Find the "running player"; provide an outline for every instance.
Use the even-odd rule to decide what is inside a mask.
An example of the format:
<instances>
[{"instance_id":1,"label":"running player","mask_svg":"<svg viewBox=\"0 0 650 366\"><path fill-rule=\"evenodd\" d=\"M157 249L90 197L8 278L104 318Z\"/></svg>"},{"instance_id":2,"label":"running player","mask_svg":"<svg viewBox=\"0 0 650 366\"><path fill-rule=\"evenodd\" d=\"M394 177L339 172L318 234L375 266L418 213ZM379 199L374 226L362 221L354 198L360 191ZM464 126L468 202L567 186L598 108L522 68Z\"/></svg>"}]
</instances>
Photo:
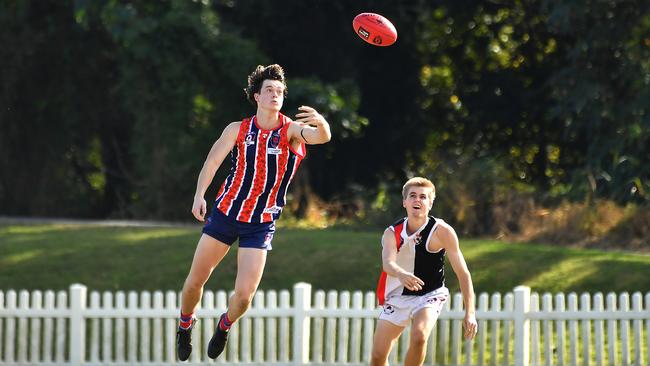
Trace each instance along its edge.
<instances>
[{"instance_id":1,"label":"running player","mask_svg":"<svg viewBox=\"0 0 650 366\"><path fill-rule=\"evenodd\" d=\"M204 195L216 172L229 152L232 164L230 173L219 190L213 209L203 228L203 232L196 249L189 274L183 286L181 312L177 337L177 349L179 360L188 360L192 350L191 333L195 321L194 312L202 296L204 286L215 267L219 264L235 241L239 239L237 270L234 293L230 299L227 311L222 314L215 332L208 345L207 355L213 359L223 352L230 328L247 310L258 287L275 231L274 223L280 215L284 206L288 187L306 153L305 144L321 144L330 141L331 134L328 122L313 107L301 106L294 122L280 112L287 90L283 69L279 65L259 66L248 77L248 85L245 91L249 101L257 107L256 114L249 118L229 124L212 147L199 174L192 210L194 217L203 223L207 210Z\"/></svg>"},{"instance_id":2,"label":"running player","mask_svg":"<svg viewBox=\"0 0 650 366\"><path fill-rule=\"evenodd\" d=\"M377 289L378 300L382 308L375 333L371 361L371 366L387 365L388 356L394 344L407 325L411 323L410 341L404 364L405 366L422 365L425 358L428 338L449 294L444 282L444 259L447 254L451 265L458 278L466 310L464 321L465 337L471 340L477 333L477 324L475 313L475 297L471 276L459 247L459 241L453 228L442 220L428 215L435 198L435 186L428 179L417 177L407 181L403 188L403 205L408 216L399 220L385 230L382 239L382 253L383 271Z\"/></svg>"}]
</instances>

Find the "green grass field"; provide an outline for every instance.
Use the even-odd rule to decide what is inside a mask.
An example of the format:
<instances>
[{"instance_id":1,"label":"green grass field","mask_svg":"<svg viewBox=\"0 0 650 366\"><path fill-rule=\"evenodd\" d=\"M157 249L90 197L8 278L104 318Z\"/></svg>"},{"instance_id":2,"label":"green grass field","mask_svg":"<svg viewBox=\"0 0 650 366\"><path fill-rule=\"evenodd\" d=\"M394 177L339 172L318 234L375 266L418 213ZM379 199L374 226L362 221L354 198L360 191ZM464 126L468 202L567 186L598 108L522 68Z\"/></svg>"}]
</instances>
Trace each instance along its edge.
<instances>
[{"instance_id":1,"label":"green grass field","mask_svg":"<svg viewBox=\"0 0 650 366\"><path fill-rule=\"evenodd\" d=\"M51 225L0 225L0 290L15 289L66 289L71 283L83 283L93 290L180 290L189 268L201 227L134 228L55 224ZM650 291L650 255L579 249L531 243L508 243L491 240L461 239L461 246L473 276L476 292L506 292L521 284L531 286L536 292L619 292ZM315 289L373 290L380 270L380 231L359 231L344 229L304 229L280 228L276 234L260 289L287 289L299 281L311 283ZM209 289L229 289L233 288L236 265L236 249L234 248L215 271L207 285ZM447 284L453 292L459 290L452 269L447 268Z\"/></svg>"}]
</instances>

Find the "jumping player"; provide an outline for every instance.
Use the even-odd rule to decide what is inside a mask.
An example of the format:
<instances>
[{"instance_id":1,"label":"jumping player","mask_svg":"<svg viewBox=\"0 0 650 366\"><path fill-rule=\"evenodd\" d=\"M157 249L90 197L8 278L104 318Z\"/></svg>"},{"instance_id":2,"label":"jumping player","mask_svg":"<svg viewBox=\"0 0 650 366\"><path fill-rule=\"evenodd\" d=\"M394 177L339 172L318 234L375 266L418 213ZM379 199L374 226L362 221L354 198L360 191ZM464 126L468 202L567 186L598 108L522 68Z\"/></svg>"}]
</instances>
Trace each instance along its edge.
<instances>
[{"instance_id":1,"label":"jumping player","mask_svg":"<svg viewBox=\"0 0 650 366\"><path fill-rule=\"evenodd\" d=\"M453 228L442 220L428 215L435 198L435 186L428 179L417 177L407 181L402 190L403 204L408 216L399 220L385 230L382 239L382 252L383 272L378 283L377 294L380 305L384 305L375 332L371 361L372 366L387 365L388 356L394 344L407 325L411 323L410 343L404 362L405 366L423 365L428 338L449 294L444 282L444 256L448 256L451 265L458 278L466 311L463 324L465 329L464 334L467 339L473 339L477 332L477 323L475 315L475 296L470 273L459 247L459 241Z\"/></svg>"},{"instance_id":2,"label":"jumping player","mask_svg":"<svg viewBox=\"0 0 650 366\"><path fill-rule=\"evenodd\" d=\"M183 286L181 312L177 337L177 351L179 359L183 361L188 359L192 351L191 334L195 320L194 312L202 296L204 286L215 267L219 264L235 241L239 239L237 270L234 293L230 298L227 311L221 315L216 331L209 343L207 353L210 358L216 358L224 349L229 329L247 310L259 284L275 230L274 222L278 219L283 208L288 187L306 153L305 144L321 144L330 141L331 135L329 124L314 108L301 106L294 122L280 112L287 90L283 69L279 65L259 66L248 77L248 85L245 90L248 100L257 106L256 114L249 118L229 124L212 147L199 174L192 210L194 217L203 223L206 212L205 192L229 152L232 164L230 173L221 187L196 249L189 274Z\"/></svg>"}]
</instances>

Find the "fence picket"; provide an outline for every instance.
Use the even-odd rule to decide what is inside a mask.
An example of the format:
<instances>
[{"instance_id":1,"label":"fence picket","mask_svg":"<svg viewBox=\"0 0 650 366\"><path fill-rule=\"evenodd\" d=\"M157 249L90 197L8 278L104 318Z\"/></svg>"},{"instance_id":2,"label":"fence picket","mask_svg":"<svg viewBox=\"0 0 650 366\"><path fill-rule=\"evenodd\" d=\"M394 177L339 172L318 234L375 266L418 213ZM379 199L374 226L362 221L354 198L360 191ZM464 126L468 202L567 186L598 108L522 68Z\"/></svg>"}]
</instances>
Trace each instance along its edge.
<instances>
[{"instance_id":1,"label":"fence picket","mask_svg":"<svg viewBox=\"0 0 650 366\"><path fill-rule=\"evenodd\" d=\"M151 344L150 319L146 317L141 317L140 320L140 361L147 363L151 361ZM144 291L140 293L140 309L142 313L148 313L151 309L151 295L149 291Z\"/></svg>"},{"instance_id":2,"label":"fence picket","mask_svg":"<svg viewBox=\"0 0 650 366\"><path fill-rule=\"evenodd\" d=\"M481 366L485 365L487 345L487 332L488 334L487 320L479 318L478 323L478 332L477 336L478 340L478 344L477 365ZM480 293L478 300L478 311L484 313L488 311L489 301L489 295L486 293Z\"/></svg>"},{"instance_id":3,"label":"fence picket","mask_svg":"<svg viewBox=\"0 0 650 366\"><path fill-rule=\"evenodd\" d=\"M163 356L163 336L163 320L161 317L153 318L153 334L152 338L153 360L158 363L162 362ZM153 295L153 310L160 310L164 309L164 299L162 291L155 291Z\"/></svg>"},{"instance_id":4,"label":"fence picket","mask_svg":"<svg viewBox=\"0 0 650 366\"><path fill-rule=\"evenodd\" d=\"M621 332L621 360L623 365L630 365L629 340L629 321L623 318L621 321L620 334ZM620 294L619 302L620 304L620 310L625 312L629 311L629 296L627 292Z\"/></svg>"},{"instance_id":5,"label":"fence picket","mask_svg":"<svg viewBox=\"0 0 650 366\"><path fill-rule=\"evenodd\" d=\"M137 362L138 338L138 334L137 319L134 315L128 319L127 323L128 331L128 361L132 364ZM138 296L136 292L132 291L128 293L128 303L127 305L131 313L137 313L138 309Z\"/></svg>"},{"instance_id":6,"label":"fence picket","mask_svg":"<svg viewBox=\"0 0 650 366\"><path fill-rule=\"evenodd\" d=\"M642 321L639 319L635 319L633 322L634 344L633 346L634 352L634 364L640 365L644 364L643 358L642 345L642 341L643 337L642 332ZM638 292L634 292L632 299L632 310L641 312L642 308L642 295Z\"/></svg>"},{"instance_id":7,"label":"fence picket","mask_svg":"<svg viewBox=\"0 0 650 366\"><path fill-rule=\"evenodd\" d=\"M532 320L531 323L531 357L530 361L532 366L540 366L540 325L538 320ZM539 295L536 293L532 293L530 301L530 311L535 313L539 313Z\"/></svg>"},{"instance_id":8,"label":"fence picket","mask_svg":"<svg viewBox=\"0 0 650 366\"><path fill-rule=\"evenodd\" d=\"M31 318L30 323L30 356L29 358L30 362L35 363L39 362L40 358L41 346L40 338L41 339L41 318ZM37 311L42 309L42 292L37 290L32 293L31 308Z\"/></svg>"},{"instance_id":9,"label":"fence picket","mask_svg":"<svg viewBox=\"0 0 650 366\"><path fill-rule=\"evenodd\" d=\"M498 363L498 359L499 335L500 321L496 319L491 321L491 337L490 342L491 349L490 366L496 366ZM492 312L496 313L500 312L501 308L501 295L497 293L492 295L491 302L491 306ZM444 359L442 364L446 364L446 359Z\"/></svg>"},{"instance_id":10,"label":"fence picket","mask_svg":"<svg viewBox=\"0 0 650 366\"><path fill-rule=\"evenodd\" d=\"M326 321L325 344L325 363L335 363L335 349L334 347L336 338L336 318L329 316ZM333 312L337 309L338 293L335 291L329 291L327 295L327 309Z\"/></svg>"},{"instance_id":11,"label":"fence picket","mask_svg":"<svg viewBox=\"0 0 650 366\"><path fill-rule=\"evenodd\" d=\"M503 347L504 365L511 365L511 336L512 320L505 320L503 323L503 334L504 342ZM509 313L512 314L514 310L514 298L512 293L507 293L504 298L504 310Z\"/></svg>"},{"instance_id":12,"label":"fence picket","mask_svg":"<svg viewBox=\"0 0 650 366\"><path fill-rule=\"evenodd\" d=\"M112 338L113 336L113 330L112 323L113 319L109 317L102 318L102 360L106 363L110 363L113 359L112 350L112 346L114 343ZM113 303L113 294L107 291L103 293L102 308L106 310L111 310L114 308Z\"/></svg>"},{"instance_id":13,"label":"fence picket","mask_svg":"<svg viewBox=\"0 0 650 366\"><path fill-rule=\"evenodd\" d=\"M266 354L267 362L277 362L277 348L276 346L277 342L269 341L277 339L277 322L276 317L267 317L266 338ZM277 309L277 295L276 291L268 291L266 295L267 295L267 308L272 312Z\"/></svg>"},{"instance_id":14,"label":"fence picket","mask_svg":"<svg viewBox=\"0 0 650 366\"><path fill-rule=\"evenodd\" d=\"M6 320L5 348L5 354L4 361L8 364L14 363L15 359L15 329L16 331L15 318L13 317L8 317ZM15 290L9 290L7 293L7 310L10 311L17 309L17 296Z\"/></svg>"},{"instance_id":15,"label":"fence picket","mask_svg":"<svg viewBox=\"0 0 650 366\"><path fill-rule=\"evenodd\" d=\"M17 359L18 363L23 364L27 362L27 351L28 343L27 345L28 325L28 318L24 317L18 317L18 345ZM20 310L25 311L29 309L29 292L25 290L21 290L19 293L19 302L18 306Z\"/></svg>"},{"instance_id":16,"label":"fence picket","mask_svg":"<svg viewBox=\"0 0 650 366\"><path fill-rule=\"evenodd\" d=\"M607 323L608 354L608 365L616 365L617 349L616 335L617 333L617 324L616 320L608 320ZM606 299L607 307L607 311L616 311L617 307L616 299L616 295L613 293L609 293Z\"/></svg>"},{"instance_id":17,"label":"fence picket","mask_svg":"<svg viewBox=\"0 0 650 366\"><path fill-rule=\"evenodd\" d=\"M279 362L289 362L290 329L289 324L289 320L287 316L280 316L280 327L279 336L280 340L279 347ZM290 294L288 290L282 290L280 293L280 309L286 309L290 308Z\"/></svg>"},{"instance_id":18,"label":"fence picket","mask_svg":"<svg viewBox=\"0 0 650 366\"><path fill-rule=\"evenodd\" d=\"M241 350L241 361L245 363L251 363L251 345L252 327L250 318L244 315L239 321L240 340Z\"/></svg>"},{"instance_id":19,"label":"fence picket","mask_svg":"<svg viewBox=\"0 0 650 366\"><path fill-rule=\"evenodd\" d=\"M361 318L356 317L351 320L350 341L350 361L354 363L360 363L360 346L361 324ZM357 310L362 310L363 294L359 291L354 291L352 299L352 309Z\"/></svg>"},{"instance_id":20,"label":"fence picket","mask_svg":"<svg viewBox=\"0 0 650 366\"><path fill-rule=\"evenodd\" d=\"M89 357L90 361L94 363L98 363L100 354L100 323L99 318L94 318L89 321L90 323L90 336L89 340L90 344ZM90 299L89 310L96 310L100 309L100 295L97 291L92 291L90 295Z\"/></svg>"},{"instance_id":21,"label":"fence picket","mask_svg":"<svg viewBox=\"0 0 650 366\"><path fill-rule=\"evenodd\" d=\"M560 319L556 320L557 344L557 366L565 366L565 331L566 327L565 320ZM556 294L556 304L555 308L557 312L565 312L565 298L564 294Z\"/></svg>"},{"instance_id":22,"label":"fence picket","mask_svg":"<svg viewBox=\"0 0 650 366\"><path fill-rule=\"evenodd\" d=\"M126 359L126 353L125 343L126 339L125 324L125 320L124 316L119 316L115 321L115 361L119 363L124 363ZM116 295L116 309L119 314L126 314L126 294L122 291L118 291Z\"/></svg>"},{"instance_id":23,"label":"fence picket","mask_svg":"<svg viewBox=\"0 0 650 366\"><path fill-rule=\"evenodd\" d=\"M348 360L348 355L349 333L348 335L349 319L347 318L339 318L338 334L337 339L337 362L342 363L346 363ZM344 310L348 310L350 307L350 295L349 291L342 291L339 301L339 309Z\"/></svg>"},{"instance_id":24,"label":"fence picket","mask_svg":"<svg viewBox=\"0 0 650 366\"><path fill-rule=\"evenodd\" d=\"M54 328L53 323L53 319L50 315L44 319L43 332L43 363L51 363L53 360L52 353ZM55 308L55 294L52 290L45 291L45 297L44 310L48 312L52 312ZM2 321L0 317L0 333L2 333ZM0 308L2 305L2 299L0 294ZM0 347L2 346L1 337L0 339Z\"/></svg>"},{"instance_id":25,"label":"fence picket","mask_svg":"<svg viewBox=\"0 0 650 366\"><path fill-rule=\"evenodd\" d=\"M264 345L264 340L262 336L265 331L264 318L260 316L254 319L254 333L253 360L256 363L260 363L263 361ZM258 291L255 295L253 303L253 309L257 309L262 313L265 308L265 297L263 291Z\"/></svg>"},{"instance_id":26,"label":"fence picket","mask_svg":"<svg viewBox=\"0 0 650 366\"><path fill-rule=\"evenodd\" d=\"M547 319L544 319L542 324L543 328L544 346L544 365L549 366L553 365L553 335L552 328L553 322ZM545 293L542 298L542 312L546 313L550 313L553 311L552 302L553 301L551 293Z\"/></svg>"},{"instance_id":27,"label":"fence picket","mask_svg":"<svg viewBox=\"0 0 650 366\"><path fill-rule=\"evenodd\" d=\"M578 365L578 326L576 320L569 320L569 353L570 365ZM570 293L568 297L568 311L573 313L577 312L578 307L577 302L577 295L574 293Z\"/></svg>"},{"instance_id":28,"label":"fence picket","mask_svg":"<svg viewBox=\"0 0 650 366\"><path fill-rule=\"evenodd\" d=\"M373 315L373 317L365 317L364 322L363 349L362 356L364 364L369 364L372 347L374 332L375 319ZM374 292L368 292L365 296L365 310L370 313L375 313L377 308L375 296Z\"/></svg>"},{"instance_id":29,"label":"fence picket","mask_svg":"<svg viewBox=\"0 0 650 366\"><path fill-rule=\"evenodd\" d=\"M65 346L67 338L68 333L66 327L66 318L63 316L58 316L56 322L56 336L55 361L58 363L63 363L65 359ZM66 291L59 291L57 295L57 309L63 312L68 308L68 297Z\"/></svg>"},{"instance_id":30,"label":"fence picket","mask_svg":"<svg viewBox=\"0 0 650 366\"><path fill-rule=\"evenodd\" d=\"M591 362L591 354L590 350L591 346L591 342L590 338L591 334L591 320L585 318L582 322L582 335L581 333L583 347L582 348L582 357L584 366L589 366ZM588 293L581 294L580 305L580 311L586 313L591 311L590 297Z\"/></svg>"},{"instance_id":31,"label":"fence picket","mask_svg":"<svg viewBox=\"0 0 650 366\"><path fill-rule=\"evenodd\" d=\"M604 358L604 348L603 325L603 320L594 320L594 334L595 350L594 348L596 366L603 366ZM594 297L594 306L593 308L596 313L602 313L604 308L603 303L603 297L602 293L596 293Z\"/></svg>"},{"instance_id":32,"label":"fence picket","mask_svg":"<svg viewBox=\"0 0 650 366\"><path fill-rule=\"evenodd\" d=\"M320 317L313 317L312 320L313 327L312 328L312 335L313 339L311 360L315 363L323 363L323 344L324 322L324 318L319 316ZM325 309L325 292L321 290L315 291L313 309L317 310L321 310Z\"/></svg>"}]
</instances>

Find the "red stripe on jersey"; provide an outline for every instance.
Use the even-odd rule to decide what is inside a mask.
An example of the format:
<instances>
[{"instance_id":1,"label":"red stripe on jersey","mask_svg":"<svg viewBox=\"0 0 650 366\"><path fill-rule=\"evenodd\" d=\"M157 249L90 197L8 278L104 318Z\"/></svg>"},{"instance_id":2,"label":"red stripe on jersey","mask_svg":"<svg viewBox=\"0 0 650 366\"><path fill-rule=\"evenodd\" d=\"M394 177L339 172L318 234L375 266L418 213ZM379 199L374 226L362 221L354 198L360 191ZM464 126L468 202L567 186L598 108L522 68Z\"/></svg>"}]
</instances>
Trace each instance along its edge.
<instances>
[{"instance_id":1,"label":"red stripe on jersey","mask_svg":"<svg viewBox=\"0 0 650 366\"><path fill-rule=\"evenodd\" d=\"M404 221L399 224L395 226L394 227L394 231L396 243L396 247L398 252L403 244L403 241L401 237L401 233L403 229L404 223Z\"/></svg>"},{"instance_id":2,"label":"red stripe on jersey","mask_svg":"<svg viewBox=\"0 0 650 366\"><path fill-rule=\"evenodd\" d=\"M279 154L277 161L277 165L275 182L271 190L266 203L265 208L274 206L277 198L278 191L287 168L288 157L289 158L288 154ZM289 142L287 135L287 131L291 123L288 121L282 121L286 122L281 131L280 136L281 146L278 146L283 150ZM262 222L272 221L273 217L272 213L262 213Z\"/></svg>"},{"instance_id":3,"label":"red stripe on jersey","mask_svg":"<svg viewBox=\"0 0 650 366\"><path fill-rule=\"evenodd\" d=\"M251 119L244 119L241 123L237 139L236 145L238 149L238 158L237 156L235 179L224 198L223 198L218 207L224 214L228 214L233 202L240 190L243 182L244 174L246 167L246 144L243 143L246 135L250 129L251 123Z\"/></svg>"},{"instance_id":4,"label":"red stripe on jersey","mask_svg":"<svg viewBox=\"0 0 650 366\"><path fill-rule=\"evenodd\" d=\"M377 289L376 293L379 305L383 305L385 302L385 291L387 278L387 274L386 272L382 272L378 282Z\"/></svg>"},{"instance_id":5,"label":"red stripe on jersey","mask_svg":"<svg viewBox=\"0 0 650 366\"><path fill-rule=\"evenodd\" d=\"M250 218L258 200L266 185L267 165L267 151L268 141L273 131L262 130L260 129L258 133L257 146L254 171L252 186L242 204L237 220L245 222L249 222Z\"/></svg>"},{"instance_id":6,"label":"red stripe on jersey","mask_svg":"<svg viewBox=\"0 0 650 366\"><path fill-rule=\"evenodd\" d=\"M378 283L376 293L379 305L383 305L385 301L386 292L387 273L382 270ZM401 223L393 227L396 243L396 247L398 252L403 244L403 242L401 237L401 233L403 229L404 222Z\"/></svg>"}]
</instances>

